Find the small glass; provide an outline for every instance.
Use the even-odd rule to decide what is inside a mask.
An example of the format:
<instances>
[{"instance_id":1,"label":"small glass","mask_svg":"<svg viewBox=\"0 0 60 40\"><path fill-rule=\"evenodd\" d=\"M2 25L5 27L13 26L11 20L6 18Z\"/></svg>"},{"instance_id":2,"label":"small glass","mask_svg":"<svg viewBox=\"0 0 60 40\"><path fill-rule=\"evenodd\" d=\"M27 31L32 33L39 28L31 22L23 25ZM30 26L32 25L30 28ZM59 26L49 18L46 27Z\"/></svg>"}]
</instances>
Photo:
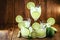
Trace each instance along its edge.
<instances>
[{"instance_id":1,"label":"small glass","mask_svg":"<svg viewBox=\"0 0 60 40\"><path fill-rule=\"evenodd\" d=\"M25 23L25 27L29 28L31 23L31 22L30 18L27 18L26 20L25 18L23 22Z\"/></svg>"}]
</instances>

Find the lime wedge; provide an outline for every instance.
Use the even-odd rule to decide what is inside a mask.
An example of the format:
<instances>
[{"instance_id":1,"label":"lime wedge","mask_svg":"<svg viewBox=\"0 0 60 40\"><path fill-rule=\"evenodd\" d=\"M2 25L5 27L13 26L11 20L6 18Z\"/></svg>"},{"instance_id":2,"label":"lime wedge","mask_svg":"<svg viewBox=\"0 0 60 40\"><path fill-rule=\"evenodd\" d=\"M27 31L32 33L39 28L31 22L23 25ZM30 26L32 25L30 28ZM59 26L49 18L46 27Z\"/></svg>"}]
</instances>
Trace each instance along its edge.
<instances>
[{"instance_id":1,"label":"lime wedge","mask_svg":"<svg viewBox=\"0 0 60 40\"><path fill-rule=\"evenodd\" d=\"M50 27L55 31L56 31L58 30L54 27Z\"/></svg>"},{"instance_id":2,"label":"lime wedge","mask_svg":"<svg viewBox=\"0 0 60 40\"><path fill-rule=\"evenodd\" d=\"M15 19L17 23L22 22L23 21L23 17L20 15L16 16L16 19Z\"/></svg>"}]
</instances>

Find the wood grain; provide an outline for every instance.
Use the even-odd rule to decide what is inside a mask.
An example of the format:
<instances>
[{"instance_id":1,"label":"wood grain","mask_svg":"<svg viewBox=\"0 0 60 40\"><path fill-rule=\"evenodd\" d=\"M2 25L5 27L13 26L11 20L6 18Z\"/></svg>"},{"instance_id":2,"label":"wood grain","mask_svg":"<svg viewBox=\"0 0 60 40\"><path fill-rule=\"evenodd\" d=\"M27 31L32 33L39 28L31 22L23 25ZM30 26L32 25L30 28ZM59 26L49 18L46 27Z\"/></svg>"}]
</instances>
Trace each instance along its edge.
<instances>
[{"instance_id":1,"label":"wood grain","mask_svg":"<svg viewBox=\"0 0 60 40\"><path fill-rule=\"evenodd\" d=\"M42 7L41 11L42 9L41 15L39 19L37 21L38 23L41 19L41 21L46 22L46 20L50 17L51 17L55 18L56 22L56 24L60 24L60 1L58 0L2 0L4 1L0 0L0 23L1 29L6 28L4 27L10 26L7 28L13 27L14 24L17 24L15 20L16 16L19 15L23 16L24 19L29 18L31 18L32 24L34 21L31 16L30 14L30 10L28 10L26 6L28 2L32 1L33 2L34 2L36 6L41 5L41 9Z\"/></svg>"}]
</instances>

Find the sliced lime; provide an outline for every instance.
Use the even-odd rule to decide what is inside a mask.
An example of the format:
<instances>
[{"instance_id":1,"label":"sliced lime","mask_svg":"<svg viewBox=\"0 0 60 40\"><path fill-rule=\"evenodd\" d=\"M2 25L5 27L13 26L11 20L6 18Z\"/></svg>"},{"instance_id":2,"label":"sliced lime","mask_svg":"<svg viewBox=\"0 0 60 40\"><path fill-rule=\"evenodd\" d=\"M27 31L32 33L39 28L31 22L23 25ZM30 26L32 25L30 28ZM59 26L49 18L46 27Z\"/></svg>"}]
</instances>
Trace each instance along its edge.
<instances>
[{"instance_id":1,"label":"sliced lime","mask_svg":"<svg viewBox=\"0 0 60 40\"><path fill-rule=\"evenodd\" d=\"M54 27L50 27L55 31L56 31L58 30Z\"/></svg>"},{"instance_id":2,"label":"sliced lime","mask_svg":"<svg viewBox=\"0 0 60 40\"><path fill-rule=\"evenodd\" d=\"M36 32L38 38L42 38L46 37L46 29L38 29Z\"/></svg>"},{"instance_id":3,"label":"sliced lime","mask_svg":"<svg viewBox=\"0 0 60 40\"><path fill-rule=\"evenodd\" d=\"M55 23L55 19L53 18L48 18L47 23L51 24L49 25L54 25Z\"/></svg>"},{"instance_id":4,"label":"sliced lime","mask_svg":"<svg viewBox=\"0 0 60 40\"><path fill-rule=\"evenodd\" d=\"M31 34L32 38L36 38L37 36L35 31L34 30Z\"/></svg>"},{"instance_id":5,"label":"sliced lime","mask_svg":"<svg viewBox=\"0 0 60 40\"><path fill-rule=\"evenodd\" d=\"M17 24L18 23L23 21L23 17L21 15L17 15L15 21L16 19Z\"/></svg>"},{"instance_id":6,"label":"sliced lime","mask_svg":"<svg viewBox=\"0 0 60 40\"><path fill-rule=\"evenodd\" d=\"M40 28L40 24L37 22L36 22L32 24L32 28L35 30L41 29Z\"/></svg>"},{"instance_id":7,"label":"sliced lime","mask_svg":"<svg viewBox=\"0 0 60 40\"><path fill-rule=\"evenodd\" d=\"M36 20L40 17L40 13L38 11L34 11L34 13L33 11L31 15L34 20Z\"/></svg>"},{"instance_id":8,"label":"sliced lime","mask_svg":"<svg viewBox=\"0 0 60 40\"><path fill-rule=\"evenodd\" d=\"M34 2L28 2L27 4L27 8L30 9L33 7L35 7L35 6Z\"/></svg>"}]
</instances>

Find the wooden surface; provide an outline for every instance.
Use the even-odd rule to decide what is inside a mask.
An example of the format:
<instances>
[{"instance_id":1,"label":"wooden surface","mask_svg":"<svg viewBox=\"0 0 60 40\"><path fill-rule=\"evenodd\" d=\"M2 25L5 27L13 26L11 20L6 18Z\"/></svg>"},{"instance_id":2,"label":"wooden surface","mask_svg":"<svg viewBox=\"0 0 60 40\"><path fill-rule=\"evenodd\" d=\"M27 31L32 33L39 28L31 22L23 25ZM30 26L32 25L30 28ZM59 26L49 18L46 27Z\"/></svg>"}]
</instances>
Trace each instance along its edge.
<instances>
[{"instance_id":1,"label":"wooden surface","mask_svg":"<svg viewBox=\"0 0 60 40\"><path fill-rule=\"evenodd\" d=\"M25 38L20 37L22 38L18 38L17 36L19 29L17 28L13 28L15 29L11 29L14 31L9 30L11 31L5 30L0 30L0 40L29 40ZM57 28L58 31L57 32L54 36L55 37L49 38L41 38L43 39L39 38L41 39L35 38L37 39L30 39L33 40L60 40L60 26L56 24L57 25L52 26L56 28ZM15 26L17 27L16 24Z\"/></svg>"},{"instance_id":2,"label":"wooden surface","mask_svg":"<svg viewBox=\"0 0 60 40\"><path fill-rule=\"evenodd\" d=\"M54 25L55 29L56 27L58 31L57 32L54 36L55 37L49 38L44 38L40 39L42 38L38 39L31 39L34 40L60 40L60 26L58 25ZM25 38L18 38L17 35L19 30L16 28L15 28L12 38L12 40L29 40Z\"/></svg>"}]
</instances>

